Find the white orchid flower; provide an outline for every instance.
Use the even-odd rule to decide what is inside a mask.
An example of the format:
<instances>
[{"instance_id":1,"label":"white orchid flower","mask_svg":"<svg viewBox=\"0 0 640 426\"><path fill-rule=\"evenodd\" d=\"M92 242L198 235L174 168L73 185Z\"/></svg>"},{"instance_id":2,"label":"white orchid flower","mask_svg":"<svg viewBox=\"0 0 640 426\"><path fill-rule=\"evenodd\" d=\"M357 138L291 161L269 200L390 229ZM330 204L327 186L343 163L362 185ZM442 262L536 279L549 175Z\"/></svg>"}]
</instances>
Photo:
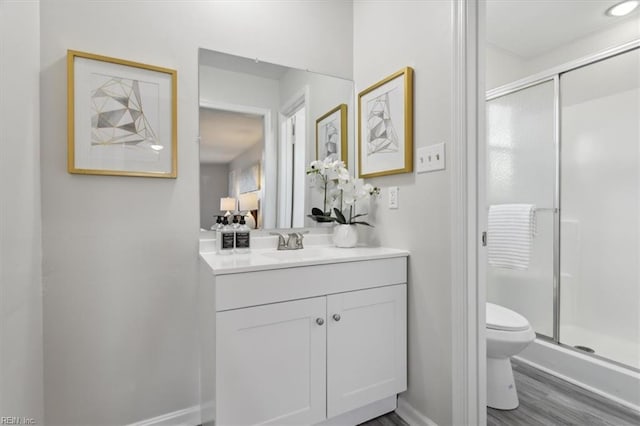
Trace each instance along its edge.
<instances>
[{"instance_id":1,"label":"white orchid flower","mask_svg":"<svg viewBox=\"0 0 640 426\"><path fill-rule=\"evenodd\" d=\"M312 161L310 164L310 168L308 172L308 173L312 172L321 173L324 169L324 163L321 161L315 160L317 161Z\"/></svg>"},{"instance_id":2,"label":"white orchid flower","mask_svg":"<svg viewBox=\"0 0 640 426\"><path fill-rule=\"evenodd\" d=\"M306 172L321 175L315 182L319 190L323 192L323 205L321 210L324 212L332 211L334 208L340 210L344 215L348 224L356 223L368 225L368 224L356 218L366 215L366 213L356 214L356 203L379 194L380 189L369 184L365 184L362 179L356 179L350 175L349 171L343 161L326 158L323 160L317 160L310 163L310 169Z\"/></svg>"},{"instance_id":3,"label":"white orchid flower","mask_svg":"<svg viewBox=\"0 0 640 426\"><path fill-rule=\"evenodd\" d=\"M337 177L339 181L344 182L348 182L351 178L350 174L347 168L343 167L341 167L337 172Z\"/></svg>"}]
</instances>

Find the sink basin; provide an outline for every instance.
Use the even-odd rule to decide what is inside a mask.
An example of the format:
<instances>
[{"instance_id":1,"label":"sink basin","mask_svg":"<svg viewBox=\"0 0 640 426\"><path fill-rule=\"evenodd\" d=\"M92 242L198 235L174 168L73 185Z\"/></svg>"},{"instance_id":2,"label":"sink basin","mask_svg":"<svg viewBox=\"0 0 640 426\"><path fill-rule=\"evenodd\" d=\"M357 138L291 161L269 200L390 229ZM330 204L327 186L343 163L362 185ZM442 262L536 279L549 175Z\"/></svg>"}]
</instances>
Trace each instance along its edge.
<instances>
[{"instance_id":1,"label":"sink basin","mask_svg":"<svg viewBox=\"0 0 640 426\"><path fill-rule=\"evenodd\" d=\"M339 249L331 247L315 247L309 248L295 250L266 251L259 254L263 256L273 259L285 261L288 260L314 259L318 259L330 257L336 257L339 253Z\"/></svg>"}]
</instances>

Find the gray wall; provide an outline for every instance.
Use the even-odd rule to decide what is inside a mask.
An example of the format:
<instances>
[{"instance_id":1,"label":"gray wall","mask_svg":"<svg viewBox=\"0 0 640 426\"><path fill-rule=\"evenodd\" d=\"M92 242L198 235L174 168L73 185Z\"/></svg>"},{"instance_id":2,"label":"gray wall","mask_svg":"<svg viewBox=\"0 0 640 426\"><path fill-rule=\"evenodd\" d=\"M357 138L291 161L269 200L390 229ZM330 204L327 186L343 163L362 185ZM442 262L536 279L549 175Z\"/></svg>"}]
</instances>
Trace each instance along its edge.
<instances>
[{"instance_id":1,"label":"gray wall","mask_svg":"<svg viewBox=\"0 0 640 426\"><path fill-rule=\"evenodd\" d=\"M408 391L400 396L421 414L441 425L452 424L451 324L450 231L450 184L449 159L447 159L447 170L423 174L409 173L371 179L371 183L382 188L382 194L376 203L377 208L370 218L376 224L370 239L385 246L410 249L408 293L408 364L409 373ZM414 148L441 142L451 143L451 80L452 28L451 3L447 1L354 1L354 76L357 93L403 67L410 66L415 69L414 96ZM399 210L388 210L388 186L399 186ZM379 26L371 24L384 21L384 37L379 36Z\"/></svg>"},{"instance_id":2,"label":"gray wall","mask_svg":"<svg viewBox=\"0 0 640 426\"><path fill-rule=\"evenodd\" d=\"M39 2L11 2L2 0L0 4L0 416L32 417L38 425L43 423L42 352L42 300L40 218L39 119Z\"/></svg>"},{"instance_id":3,"label":"gray wall","mask_svg":"<svg viewBox=\"0 0 640 426\"><path fill-rule=\"evenodd\" d=\"M228 196L229 164L212 164L200 163L200 227L208 231L215 222L215 215L221 214L220 207L220 198Z\"/></svg>"},{"instance_id":4,"label":"gray wall","mask_svg":"<svg viewBox=\"0 0 640 426\"><path fill-rule=\"evenodd\" d=\"M202 47L302 68L352 77L352 4L338 0L323 2L135 2L72 0L41 2L42 207L43 221L44 349L45 416L48 424L124 424L191 407L199 403L196 320L196 297L198 242L198 48ZM72 175L66 173L66 52L69 48L178 69L178 176L176 180ZM331 31L327 31L326 22L332 22Z\"/></svg>"}]
</instances>

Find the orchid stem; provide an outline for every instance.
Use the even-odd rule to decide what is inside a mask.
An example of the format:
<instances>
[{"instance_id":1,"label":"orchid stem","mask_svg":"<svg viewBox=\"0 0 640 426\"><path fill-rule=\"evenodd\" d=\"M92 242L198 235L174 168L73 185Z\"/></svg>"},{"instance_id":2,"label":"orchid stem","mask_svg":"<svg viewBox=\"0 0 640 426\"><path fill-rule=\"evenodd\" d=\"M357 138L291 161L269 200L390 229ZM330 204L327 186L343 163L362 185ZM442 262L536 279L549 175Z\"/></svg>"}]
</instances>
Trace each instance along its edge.
<instances>
[{"instance_id":1,"label":"orchid stem","mask_svg":"<svg viewBox=\"0 0 640 426\"><path fill-rule=\"evenodd\" d=\"M323 176L324 186L324 194L323 209L323 213L326 212L327 194L327 180L325 176Z\"/></svg>"}]
</instances>

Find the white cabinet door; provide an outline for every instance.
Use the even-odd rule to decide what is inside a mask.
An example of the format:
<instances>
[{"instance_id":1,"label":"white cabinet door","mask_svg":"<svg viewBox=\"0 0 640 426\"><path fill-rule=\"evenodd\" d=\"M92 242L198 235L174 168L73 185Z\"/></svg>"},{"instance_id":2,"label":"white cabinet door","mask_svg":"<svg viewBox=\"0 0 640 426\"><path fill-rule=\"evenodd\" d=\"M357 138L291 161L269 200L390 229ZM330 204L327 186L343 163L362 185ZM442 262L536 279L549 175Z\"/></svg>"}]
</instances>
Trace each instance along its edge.
<instances>
[{"instance_id":1,"label":"white cabinet door","mask_svg":"<svg viewBox=\"0 0 640 426\"><path fill-rule=\"evenodd\" d=\"M257 424L298 425L316 423L326 418L326 297L314 298L227 311L218 313L216 326L218 346L216 352L217 425L253 425Z\"/></svg>"},{"instance_id":2,"label":"white cabinet door","mask_svg":"<svg viewBox=\"0 0 640 426\"><path fill-rule=\"evenodd\" d=\"M332 417L406 390L406 285L398 285L350 292L327 296L327 307L328 337L327 344L327 416Z\"/></svg>"}]
</instances>

